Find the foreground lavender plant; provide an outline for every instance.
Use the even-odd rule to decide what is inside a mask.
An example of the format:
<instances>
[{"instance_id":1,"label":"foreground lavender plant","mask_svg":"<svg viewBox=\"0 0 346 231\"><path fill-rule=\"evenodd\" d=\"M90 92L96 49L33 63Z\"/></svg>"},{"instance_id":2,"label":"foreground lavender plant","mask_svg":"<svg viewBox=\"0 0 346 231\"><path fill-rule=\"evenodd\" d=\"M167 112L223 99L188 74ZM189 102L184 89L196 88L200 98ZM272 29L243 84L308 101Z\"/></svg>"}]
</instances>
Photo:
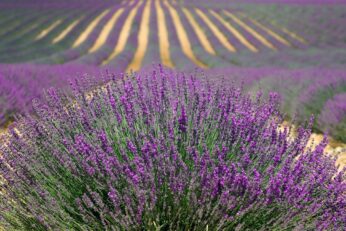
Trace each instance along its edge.
<instances>
[{"instance_id":1,"label":"foreground lavender plant","mask_svg":"<svg viewBox=\"0 0 346 231\"><path fill-rule=\"evenodd\" d=\"M277 109L277 95L272 93L266 102L259 94L255 102L241 93L241 89L233 87L214 87L205 81L200 82L193 76L170 72L159 68L149 74L138 74L114 79L103 88L87 94L81 82L73 82L74 98L70 98L53 89L48 90L46 101L34 103L36 115L17 124L10 132L9 142L1 148L0 170L5 182L4 191L0 197L0 215L2 225L9 229L60 230L266 230L326 230L330 229L341 230L345 225L346 185L344 171L338 173L333 160L323 154L326 139L313 150L305 149L310 133L309 129L299 128L297 138L289 140L290 128L284 128L279 132L280 115Z\"/></svg>"}]
</instances>

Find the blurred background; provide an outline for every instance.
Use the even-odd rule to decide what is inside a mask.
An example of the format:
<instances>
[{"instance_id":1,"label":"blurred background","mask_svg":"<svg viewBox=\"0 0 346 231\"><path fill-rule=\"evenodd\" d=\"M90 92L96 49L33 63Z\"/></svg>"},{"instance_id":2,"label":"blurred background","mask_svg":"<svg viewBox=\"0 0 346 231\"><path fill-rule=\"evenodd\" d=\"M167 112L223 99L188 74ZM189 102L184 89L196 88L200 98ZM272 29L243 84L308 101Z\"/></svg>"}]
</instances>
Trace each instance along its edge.
<instances>
[{"instance_id":1,"label":"blurred background","mask_svg":"<svg viewBox=\"0 0 346 231\"><path fill-rule=\"evenodd\" d=\"M339 163L346 163L346 48L346 0L216 0L212 1L200 0L120 0L0 0L0 127L4 130L17 116L32 112L31 99L42 97L44 90L50 87L67 88L70 79L87 73L96 76L102 71L117 72L150 70L153 66L160 63L169 68L187 71L203 70L215 84L243 84L245 90L251 93L275 91L281 94L281 108L287 121L294 119L295 123L301 124L314 114L315 120L313 128L316 140L320 140L323 133L328 133L330 140L329 151L339 156Z\"/></svg>"}]
</instances>

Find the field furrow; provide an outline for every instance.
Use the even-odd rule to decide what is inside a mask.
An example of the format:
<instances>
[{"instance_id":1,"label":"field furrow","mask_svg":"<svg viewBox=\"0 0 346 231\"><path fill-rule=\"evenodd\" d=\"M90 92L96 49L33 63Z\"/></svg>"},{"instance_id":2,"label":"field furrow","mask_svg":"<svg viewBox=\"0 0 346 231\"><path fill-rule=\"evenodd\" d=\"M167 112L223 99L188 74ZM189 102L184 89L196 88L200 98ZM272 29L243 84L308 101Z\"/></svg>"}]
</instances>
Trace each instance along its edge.
<instances>
[{"instance_id":1,"label":"field furrow","mask_svg":"<svg viewBox=\"0 0 346 231\"><path fill-rule=\"evenodd\" d=\"M138 33L138 44L136 52L131 62L127 68L127 71L138 71L141 67L143 60L144 57L146 53L149 41L149 36L150 30L149 26L151 10L151 0L147 0L142 16L140 27Z\"/></svg>"},{"instance_id":2,"label":"field furrow","mask_svg":"<svg viewBox=\"0 0 346 231\"><path fill-rule=\"evenodd\" d=\"M204 21L209 28L215 35L221 43L227 50L231 52L235 52L237 51L235 47L231 44L226 36L220 30L210 19L201 9L195 8L195 11L200 18Z\"/></svg>"},{"instance_id":3,"label":"field furrow","mask_svg":"<svg viewBox=\"0 0 346 231\"><path fill-rule=\"evenodd\" d=\"M236 16L227 10L223 10L223 13L227 16L229 17L235 22L242 27L258 40L264 45L271 49L276 51L277 49L276 47L263 36L256 31L252 28L250 27L240 19Z\"/></svg>"},{"instance_id":4,"label":"field furrow","mask_svg":"<svg viewBox=\"0 0 346 231\"><path fill-rule=\"evenodd\" d=\"M183 24L189 38L191 45L193 51L196 57L202 62L208 66L208 68L212 68L216 66L221 66L230 64L229 63L229 62L218 55L216 51L216 48L209 38L205 32L204 34L205 36L215 52L215 55L211 54L207 51L206 50L198 37L198 36L195 30L190 23L183 11L183 8L177 7L177 13L179 14L182 24ZM197 21L198 16L191 13L194 12L189 10L198 25L200 25ZM228 50L226 52L229 54ZM200 27L201 29L204 27Z\"/></svg>"},{"instance_id":5,"label":"field furrow","mask_svg":"<svg viewBox=\"0 0 346 231\"><path fill-rule=\"evenodd\" d=\"M63 22L61 21L63 20L59 19L58 20L54 22L47 28L43 30L36 36L34 40L39 40L43 38L49 34L47 33L49 33L53 30L60 24Z\"/></svg>"},{"instance_id":6,"label":"field furrow","mask_svg":"<svg viewBox=\"0 0 346 231\"><path fill-rule=\"evenodd\" d=\"M40 16L36 15L35 14L31 15L23 21L20 21L20 24L19 24L14 27L13 28L11 24L6 25L6 27L9 27L5 34L1 35L0 46L2 47L6 46L6 47L12 43L16 44L17 46L21 43L18 43L18 39L20 39L24 36L34 33L36 28L37 29L39 25L43 25L47 23L54 15L59 15L59 13L52 11L45 11L47 12L42 12Z\"/></svg>"},{"instance_id":7,"label":"field furrow","mask_svg":"<svg viewBox=\"0 0 346 231\"><path fill-rule=\"evenodd\" d=\"M81 21L83 20L84 16L83 16L79 18L74 21L69 25L62 31L61 32L59 35L52 40L52 44L53 44L57 43L61 41L65 38L66 38L67 35L73 31L73 30L80 22Z\"/></svg>"},{"instance_id":8,"label":"field furrow","mask_svg":"<svg viewBox=\"0 0 346 231\"><path fill-rule=\"evenodd\" d=\"M91 22L88 26L80 35L77 39L72 46L72 48L78 47L79 46L88 39L88 37L99 23L102 19L104 17L109 13L110 9L106 9Z\"/></svg>"},{"instance_id":9,"label":"field furrow","mask_svg":"<svg viewBox=\"0 0 346 231\"><path fill-rule=\"evenodd\" d=\"M216 12L213 10L209 10L210 13L223 25L239 40L242 44L250 50L254 52L258 52L258 49L250 42L234 27L228 22L224 19Z\"/></svg>"},{"instance_id":10,"label":"field furrow","mask_svg":"<svg viewBox=\"0 0 346 231\"><path fill-rule=\"evenodd\" d=\"M97 39L93 45L88 51L88 53L92 53L96 51L101 47L104 45L107 40L109 35L114 27L114 26L121 15L124 11L124 8L119 8L113 15L111 19L105 24L102 30Z\"/></svg>"},{"instance_id":11,"label":"field furrow","mask_svg":"<svg viewBox=\"0 0 346 231\"><path fill-rule=\"evenodd\" d=\"M167 27L165 15L163 10L161 6L160 0L155 0L155 7L157 15L157 16L158 38L160 55L162 64L167 67L171 68L175 67L171 59L170 48L170 44L169 35Z\"/></svg>"},{"instance_id":12,"label":"field furrow","mask_svg":"<svg viewBox=\"0 0 346 231\"><path fill-rule=\"evenodd\" d=\"M204 49L210 54L212 55L216 55L216 53L212 45L209 41L206 35L201 27L195 19L193 15L187 8L183 7L182 10L187 18L189 22L197 36Z\"/></svg>"},{"instance_id":13,"label":"field furrow","mask_svg":"<svg viewBox=\"0 0 346 231\"><path fill-rule=\"evenodd\" d=\"M303 44L308 44L308 42L302 37L296 33L282 26L281 26L277 23L273 21L269 22L275 27L277 28L297 41L298 41Z\"/></svg>"},{"instance_id":14,"label":"field furrow","mask_svg":"<svg viewBox=\"0 0 346 231\"><path fill-rule=\"evenodd\" d=\"M78 23L64 40L60 43L51 43L55 38L64 31L68 24L62 27L57 31L53 33L50 33L50 37L46 38L43 44L36 44L33 48L40 52L35 55L36 57L35 62L42 63L64 63L69 62L78 58L85 54L96 38L96 37L100 31L104 21L111 15L109 14L104 18L90 34L85 42L76 48L72 48L73 44L77 41L80 36L87 28L90 24L100 13L104 11L104 7L100 8L97 8L85 15L78 12L72 17L71 17L70 21L76 20L83 16L82 20ZM39 46L41 48L36 48Z\"/></svg>"},{"instance_id":15,"label":"field furrow","mask_svg":"<svg viewBox=\"0 0 346 231\"><path fill-rule=\"evenodd\" d=\"M54 33L54 36L62 28L58 28L63 24L62 22L55 28L49 33L43 36L40 40L36 40L37 36L43 31L51 26L51 25L60 20L65 22L67 18L74 17L70 15L75 13L68 11L66 12L58 12L49 16L46 20L42 21L33 25L33 27L24 34L15 38L8 42L6 46L2 51L11 52L11 56L5 57L3 59L1 54L0 59L6 62L6 61L16 60L15 62L23 61L28 60L32 60L35 56L40 54L39 50L46 49L47 45L51 44L50 42Z\"/></svg>"},{"instance_id":16,"label":"field furrow","mask_svg":"<svg viewBox=\"0 0 346 231\"><path fill-rule=\"evenodd\" d=\"M24 12L21 11L13 13L12 11L8 12L12 14L8 15L6 16L8 17L3 16L0 21L0 37L2 38L7 34L11 34L11 30L12 31L16 28L24 23L25 21L30 20L31 20L31 17L35 17L35 13L34 15L33 12L24 11Z\"/></svg>"},{"instance_id":17,"label":"field furrow","mask_svg":"<svg viewBox=\"0 0 346 231\"><path fill-rule=\"evenodd\" d=\"M128 16L122 27L121 31L119 32L119 36L118 41L114 49L108 58L103 61L102 64L102 65L106 65L107 64L124 50L127 43L128 38L129 38L133 22L138 10L138 9L143 2L142 0L141 1L137 3L131 11L130 11Z\"/></svg>"},{"instance_id":18,"label":"field furrow","mask_svg":"<svg viewBox=\"0 0 346 231\"><path fill-rule=\"evenodd\" d=\"M198 60L193 51L190 42L183 25L182 24L179 16L175 9L170 4L167 0L165 0L164 3L168 9L168 10L173 21L174 26L180 43L181 48L184 54L193 62L198 66L203 68L207 68L207 65L206 65L199 60Z\"/></svg>"},{"instance_id":19,"label":"field furrow","mask_svg":"<svg viewBox=\"0 0 346 231\"><path fill-rule=\"evenodd\" d=\"M245 17L247 18L256 26L264 31L269 35L274 38L278 41L285 45L289 47L292 47L291 43L284 38L280 35L272 30L261 23L250 17Z\"/></svg>"}]
</instances>

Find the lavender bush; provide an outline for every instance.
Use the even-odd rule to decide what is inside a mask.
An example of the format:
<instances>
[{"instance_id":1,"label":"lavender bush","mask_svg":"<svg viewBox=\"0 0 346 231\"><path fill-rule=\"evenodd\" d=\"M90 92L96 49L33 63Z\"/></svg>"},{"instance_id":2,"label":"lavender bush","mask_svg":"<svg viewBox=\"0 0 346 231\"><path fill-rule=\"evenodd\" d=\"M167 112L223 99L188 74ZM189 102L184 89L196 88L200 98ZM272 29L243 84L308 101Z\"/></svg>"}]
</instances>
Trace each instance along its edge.
<instances>
[{"instance_id":1,"label":"lavender bush","mask_svg":"<svg viewBox=\"0 0 346 231\"><path fill-rule=\"evenodd\" d=\"M341 230L345 225L345 170L338 173L333 160L324 154L323 150L327 143L326 139L313 150L305 149L311 130L299 128L297 138L289 139L290 131L288 127L278 130L280 115L277 109L277 94L272 93L267 101L259 93L254 102L237 87L219 87L197 80L195 76L172 72L159 68L153 72L115 77L102 88L97 88L91 92L86 90L88 81L76 81L71 85L75 97L69 97L54 89L47 90L46 101L34 101L35 115L24 119L11 129L6 144L2 146L0 161L4 192L0 196L0 222L7 229L59 230L269 230Z\"/></svg>"}]
</instances>

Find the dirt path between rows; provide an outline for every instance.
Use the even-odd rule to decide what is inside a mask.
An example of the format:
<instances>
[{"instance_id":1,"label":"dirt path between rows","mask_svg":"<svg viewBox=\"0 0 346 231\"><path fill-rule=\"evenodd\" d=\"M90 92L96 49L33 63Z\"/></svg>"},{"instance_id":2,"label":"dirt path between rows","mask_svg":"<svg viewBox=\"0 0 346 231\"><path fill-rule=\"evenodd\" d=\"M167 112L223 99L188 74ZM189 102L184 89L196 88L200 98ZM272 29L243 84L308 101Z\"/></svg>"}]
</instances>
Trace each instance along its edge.
<instances>
[{"instance_id":1,"label":"dirt path between rows","mask_svg":"<svg viewBox=\"0 0 346 231\"><path fill-rule=\"evenodd\" d=\"M327 146L325 149L325 153L330 154L337 157L336 165L340 165L339 170L341 170L345 165L346 167L346 144L341 142L337 141L330 137L328 137L328 141L329 141ZM323 139L323 134L312 133L308 143L307 146L308 147L312 146L311 147L313 148L320 143ZM293 128L293 134L292 132L293 137L296 135L295 126L290 124L289 122L285 121L282 126L291 127Z\"/></svg>"}]
</instances>

